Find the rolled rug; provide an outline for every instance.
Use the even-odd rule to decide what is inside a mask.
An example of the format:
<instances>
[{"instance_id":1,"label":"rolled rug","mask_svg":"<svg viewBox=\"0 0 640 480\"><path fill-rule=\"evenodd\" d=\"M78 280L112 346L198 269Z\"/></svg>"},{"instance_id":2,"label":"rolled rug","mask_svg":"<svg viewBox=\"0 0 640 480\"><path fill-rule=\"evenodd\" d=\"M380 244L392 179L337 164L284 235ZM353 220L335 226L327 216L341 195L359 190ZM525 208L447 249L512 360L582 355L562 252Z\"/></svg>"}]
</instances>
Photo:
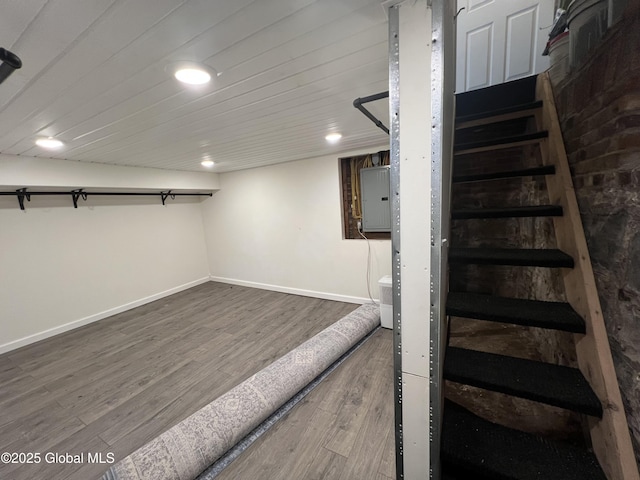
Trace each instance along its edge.
<instances>
[{"instance_id":1,"label":"rolled rug","mask_svg":"<svg viewBox=\"0 0 640 480\"><path fill-rule=\"evenodd\" d=\"M327 368L380 323L379 308L373 304L364 304L215 400L112 466L103 476L101 480L193 480L227 451Z\"/></svg>"}]
</instances>

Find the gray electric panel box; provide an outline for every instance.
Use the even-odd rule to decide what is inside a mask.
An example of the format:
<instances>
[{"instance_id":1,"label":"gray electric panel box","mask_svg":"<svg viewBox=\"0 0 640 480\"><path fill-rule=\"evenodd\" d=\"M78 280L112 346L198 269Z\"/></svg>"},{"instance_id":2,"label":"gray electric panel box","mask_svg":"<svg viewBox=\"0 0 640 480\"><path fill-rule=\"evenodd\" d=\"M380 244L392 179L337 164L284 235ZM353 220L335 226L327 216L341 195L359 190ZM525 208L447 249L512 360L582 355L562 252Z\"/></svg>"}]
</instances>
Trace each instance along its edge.
<instances>
[{"instance_id":1,"label":"gray electric panel box","mask_svg":"<svg viewBox=\"0 0 640 480\"><path fill-rule=\"evenodd\" d=\"M362 209L362 232L391 232L390 183L389 166L378 167L364 168L360 170L361 195Z\"/></svg>"}]
</instances>

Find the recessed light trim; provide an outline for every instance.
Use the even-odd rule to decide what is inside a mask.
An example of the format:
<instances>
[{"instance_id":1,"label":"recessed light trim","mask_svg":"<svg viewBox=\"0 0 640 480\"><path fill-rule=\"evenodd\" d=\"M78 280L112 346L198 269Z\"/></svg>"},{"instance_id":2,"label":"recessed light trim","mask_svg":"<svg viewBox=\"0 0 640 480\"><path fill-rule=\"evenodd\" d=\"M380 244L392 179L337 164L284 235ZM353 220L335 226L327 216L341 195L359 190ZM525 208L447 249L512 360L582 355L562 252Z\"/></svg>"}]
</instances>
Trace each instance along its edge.
<instances>
[{"instance_id":1,"label":"recessed light trim","mask_svg":"<svg viewBox=\"0 0 640 480\"><path fill-rule=\"evenodd\" d=\"M339 142L342 137L342 135L341 134L336 132L337 133L331 133L325 136L325 138L329 143L334 144Z\"/></svg>"},{"instance_id":2,"label":"recessed light trim","mask_svg":"<svg viewBox=\"0 0 640 480\"><path fill-rule=\"evenodd\" d=\"M203 68L195 66L187 66L179 69L175 71L174 75L176 79L183 83L191 85L202 85L208 83L211 79L211 74Z\"/></svg>"},{"instance_id":3,"label":"recessed light trim","mask_svg":"<svg viewBox=\"0 0 640 480\"><path fill-rule=\"evenodd\" d=\"M208 160L203 160L201 163L202 166L209 168L213 167L215 164L213 160L207 159Z\"/></svg>"},{"instance_id":4,"label":"recessed light trim","mask_svg":"<svg viewBox=\"0 0 640 480\"><path fill-rule=\"evenodd\" d=\"M64 146L63 142L57 139L50 137L44 137L36 139L35 144L41 147L48 149L56 149L60 148Z\"/></svg>"}]
</instances>

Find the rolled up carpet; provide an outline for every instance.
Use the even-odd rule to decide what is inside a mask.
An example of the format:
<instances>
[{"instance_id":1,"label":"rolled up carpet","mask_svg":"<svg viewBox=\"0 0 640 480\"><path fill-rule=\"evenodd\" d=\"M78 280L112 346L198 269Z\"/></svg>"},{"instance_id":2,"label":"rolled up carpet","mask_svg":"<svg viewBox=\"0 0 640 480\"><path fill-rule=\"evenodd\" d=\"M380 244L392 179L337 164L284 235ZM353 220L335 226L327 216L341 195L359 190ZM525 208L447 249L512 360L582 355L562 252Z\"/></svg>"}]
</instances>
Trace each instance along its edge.
<instances>
[{"instance_id":1,"label":"rolled up carpet","mask_svg":"<svg viewBox=\"0 0 640 480\"><path fill-rule=\"evenodd\" d=\"M112 466L103 476L101 480L192 480L321 373L380 323L378 306L366 303L215 400Z\"/></svg>"}]
</instances>

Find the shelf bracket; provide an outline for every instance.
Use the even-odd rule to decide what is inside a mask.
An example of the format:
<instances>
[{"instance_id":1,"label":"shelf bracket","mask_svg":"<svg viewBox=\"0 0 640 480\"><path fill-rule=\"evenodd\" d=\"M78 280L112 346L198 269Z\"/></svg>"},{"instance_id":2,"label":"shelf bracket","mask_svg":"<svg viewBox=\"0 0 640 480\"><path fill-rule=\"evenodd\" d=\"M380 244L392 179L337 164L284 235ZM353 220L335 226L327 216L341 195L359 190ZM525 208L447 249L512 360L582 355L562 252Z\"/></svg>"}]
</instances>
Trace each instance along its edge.
<instances>
[{"instance_id":1,"label":"shelf bracket","mask_svg":"<svg viewBox=\"0 0 640 480\"><path fill-rule=\"evenodd\" d=\"M24 203L25 197L27 201L31 201L31 195L27 193L27 188L16 189L16 193L18 200L20 208L23 212L25 209Z\"/></svg>"},{"instance_id":2,"label":"shelf bracket","mask_svg":"<svg viewBox=\"0 0 640 480\"><path fill-rule=\"evenodd\" d=\"M82 190L84 189L78 189L70 191L73 200L74 208L78 209L78 199L81 197L85 202L87 199L87 193Z\"/></svg>"},{"instance_id":3,"label":"shelf bracket","mask_svg":"<svg viewBox=\"0 0 640 480\"><path fill-rule=\"evenodd\" d=\"M165 202L168 197L170 197L173 201L175 198L175 194L172 194L171 190L168 191L160 193L163 206L164 204L165 206Z\"/></svg>"}]
</instances>

